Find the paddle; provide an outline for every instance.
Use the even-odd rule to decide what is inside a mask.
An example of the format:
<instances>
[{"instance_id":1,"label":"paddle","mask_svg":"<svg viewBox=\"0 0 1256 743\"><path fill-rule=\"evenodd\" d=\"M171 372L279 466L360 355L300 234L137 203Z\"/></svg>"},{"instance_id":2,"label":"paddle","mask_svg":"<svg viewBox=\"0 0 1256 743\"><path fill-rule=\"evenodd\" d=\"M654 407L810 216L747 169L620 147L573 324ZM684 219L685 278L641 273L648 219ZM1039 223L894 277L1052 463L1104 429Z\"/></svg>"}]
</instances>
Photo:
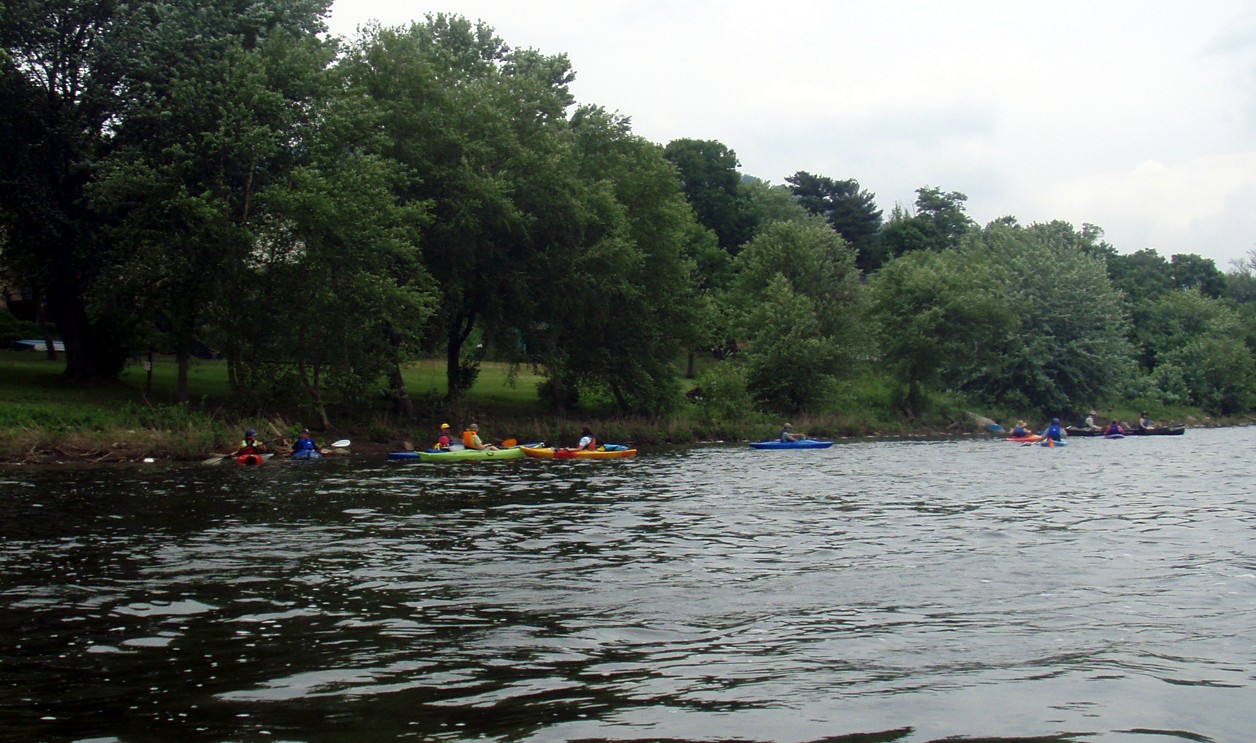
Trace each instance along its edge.
<instances>
[{"instance_id":1,"label":"paddle","mask_svg":"<svg viewBox=\"0 0 1256 743\"><path fill-rule=\"evenodd\" d=\"M501 441L501 448L512 448L517 447L518 443L517 439L513 438L509 438Z\"/></svg>"}]
</instances>

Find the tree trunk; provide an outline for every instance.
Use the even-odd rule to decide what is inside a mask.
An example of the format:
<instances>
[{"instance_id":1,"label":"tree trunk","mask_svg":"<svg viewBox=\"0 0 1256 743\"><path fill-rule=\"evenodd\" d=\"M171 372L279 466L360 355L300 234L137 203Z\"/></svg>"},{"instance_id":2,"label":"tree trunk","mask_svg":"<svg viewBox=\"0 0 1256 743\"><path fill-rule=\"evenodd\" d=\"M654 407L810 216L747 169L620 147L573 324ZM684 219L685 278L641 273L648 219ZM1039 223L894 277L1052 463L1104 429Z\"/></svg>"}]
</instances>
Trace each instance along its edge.
<instances>
[{"instance_id":1,"label":"tree trunk","mask_svg":"<svg viewBox=\"0 0 1256 743\"><path fill-rule=\"evenodd\" d=\"M476 315L473 311L464 316L457 316L451 319L447 336L446 363L447 391L446 402L455 402L461 395L461 350L475 326Z\"/></svg>"}]
</instances>

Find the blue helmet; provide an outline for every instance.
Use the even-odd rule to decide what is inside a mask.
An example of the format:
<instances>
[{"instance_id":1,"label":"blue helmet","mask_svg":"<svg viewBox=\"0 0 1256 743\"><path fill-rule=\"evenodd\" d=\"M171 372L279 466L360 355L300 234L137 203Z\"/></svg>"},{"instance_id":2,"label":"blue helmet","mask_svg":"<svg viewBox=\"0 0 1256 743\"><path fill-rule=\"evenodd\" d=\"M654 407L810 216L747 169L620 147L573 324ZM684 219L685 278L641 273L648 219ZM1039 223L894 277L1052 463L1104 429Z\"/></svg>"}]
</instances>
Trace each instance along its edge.
<instances>
[{"instance_id":1,"label":"blue helmet","mask_svg":"<svg viewBox=\"0 0 1256 743\"><path fill-rule=\"evenodd\" d=\"M1059 418L1053 418L1052 421L1053 424L1057 424L1060 422Z\"/></svg>"},{"instance_id":2,"label":"blue helmet","mask_svg":"<svg viewBox=\"0 0 1256 743\"><path fill-rule=\"evenodd\" d=\"M257 432L256 430L252 428L248 428L245 432L245 436L254 436L258 433Z\"/></svg>"}]
</instances>

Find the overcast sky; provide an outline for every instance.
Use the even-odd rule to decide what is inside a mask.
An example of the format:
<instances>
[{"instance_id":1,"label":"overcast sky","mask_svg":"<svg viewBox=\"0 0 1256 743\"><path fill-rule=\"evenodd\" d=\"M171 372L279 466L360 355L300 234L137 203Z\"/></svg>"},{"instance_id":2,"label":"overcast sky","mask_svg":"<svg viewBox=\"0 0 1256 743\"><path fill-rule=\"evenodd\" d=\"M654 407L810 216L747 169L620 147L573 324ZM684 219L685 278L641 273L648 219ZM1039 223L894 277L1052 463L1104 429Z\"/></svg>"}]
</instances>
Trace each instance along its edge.
<instances>
[{"instance_id":1,"label":"overcast sky","mask_svg":"<svg viewBox=\"0 0 1256 743\"><path fill-rule=\"evenodd\" d=\"M577 100L629 116L636 134L661 144L680 138L717 140L737 153L741 172L778 184L800 169L836 179L854 179L875 195L887 218L894 204L912 205L921 186L965 193L969 215L980 224L1011 214L1023 224L1057 220L1098 225L1120 253L1153 248L1166 258L1181 252L1211 257L1223 271L1256 248L1256 4L1246 0L1053 0L853 0L773 2L750 0L432 0L436 5L397 0L334 0L331 32L348 37L369 20L401 26L439 11L487 22L508 45L568 56L577 75L572 91Z\"/></svg>"}]
</instances>

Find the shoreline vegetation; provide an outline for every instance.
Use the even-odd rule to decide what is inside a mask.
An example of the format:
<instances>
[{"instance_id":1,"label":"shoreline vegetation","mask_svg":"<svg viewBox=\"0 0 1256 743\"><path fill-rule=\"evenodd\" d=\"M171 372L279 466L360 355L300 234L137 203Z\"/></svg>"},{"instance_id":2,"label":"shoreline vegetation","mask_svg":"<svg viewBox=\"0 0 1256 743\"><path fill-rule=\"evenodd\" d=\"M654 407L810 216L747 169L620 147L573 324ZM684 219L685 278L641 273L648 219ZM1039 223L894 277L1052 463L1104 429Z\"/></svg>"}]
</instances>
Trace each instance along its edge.
<instances>
[{"instance_id":1,"label":"shoreline vegetation","mask_svg":"<svg viewBox=\"0 0 1256 743\"><path fill-rule=\"evenodd\" d=\"M98 464L155 461L198 461L235 449L244 427L255 427L274 452L284 452L296 439L303 426L301 411L260 411L250 416L231 407L221 362L198 362L190 376L196 404L173 405L174 361L158 358L150 376L140 363L129 367L115 385L88 387L66 385L61 378L62 364L35 353L0 351L0 371L7 382L0 388L0 414L6 423L0 433L0 464ZM408 388L422 411L415 422L388 411L383 400L367 409L336 410L330 430L314 432L321 447L336 439L351 438L350 456L384 456L390 451L427 448L442 421L458 430L474 421L492 442L508 438L562 445L574 444L583 425L592 423L601 440L647 447L712 443L736 443L775 438L783 418L755 412L713 419L690 402L668 417L622 417L594 408L554 416L543 411L534 393L538 377L502 364L486 363L475 386L452 409L442 403L440 386L442 371L438 362L419 362L408 368ZM794 429L816 438L842 440L965 437L997 438L1005 434L987 430L989 420L1001 421L1006 430L1017 417L1038 423L1018 412L968 411L959 403L943 404L916 420L891 414L888 405L864 398L844 409L793 417ZM1171 415L1152 414L1159 423L1183 423L1194 428L1251 424L1251 417L1214 418L1195 410L1174 410ZM1120 421L1136 419L1135 406L1120 403L1107 412Z\"/></svg>"}]
</instances>

